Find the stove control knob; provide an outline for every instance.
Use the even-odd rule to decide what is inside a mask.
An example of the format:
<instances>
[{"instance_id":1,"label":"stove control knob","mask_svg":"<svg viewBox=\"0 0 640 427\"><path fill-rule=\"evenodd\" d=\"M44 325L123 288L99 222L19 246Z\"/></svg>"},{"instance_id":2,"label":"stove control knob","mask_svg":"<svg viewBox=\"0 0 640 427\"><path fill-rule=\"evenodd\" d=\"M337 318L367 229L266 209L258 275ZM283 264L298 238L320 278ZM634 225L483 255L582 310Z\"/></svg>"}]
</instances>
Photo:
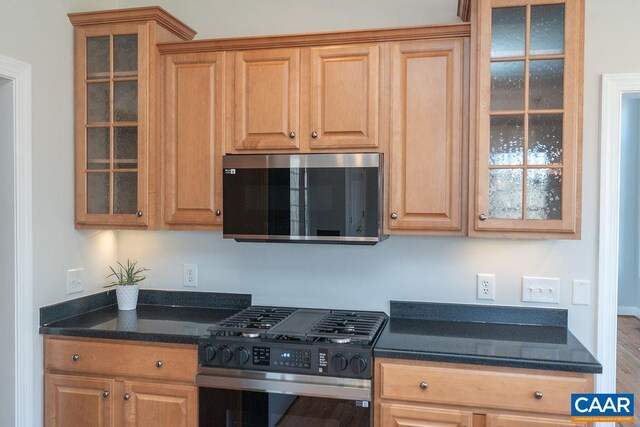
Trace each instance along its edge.
<instances>
[{"instance_id":1,"label":"stove control knob","mask_svg":"<svg viewBox=\"0 0 640 427\"><path fill-rule=\"evenodd\" d=\"M352 370L357 374L363 373L367 368L368 364L367 359L361 356L357 355L351 359L349 364Z\"/></svg>"},{"instance_id":2,"label":"stove control knob","mask_svg":"<svg viewBox=\"0 0 640 427\"><path fill-rule=\"evenodd\" d=\"M204 353L205 359L208 363L209 362L213 361L216 355L216 350L210 345L206 345L204 348Z\"/></svg>"},{"instance_id":3,"label":"stove control knob","mask_svg":"<svg viewBox=\"0 0 640 427\"><path fill-rule=\"evenodd\" d=\"M226 363L230 362L233 356L232 350L227 347L228 346L223 346L221 349L222 354L221 359L222 357L222 363Z\"/></svg>"},{"instance_id":4,"label":"stove control knob","mask_svg":"<svg viewBox=\"0 0 640 427\"><path fill-rule=\"evenodd\" d=\"M331 360L331 363L332 367L335 371L340 372L344 371L347 367L348 363L347 358L340 354L336 354Z\"/></svg>"},{"instance_id":5,"label":"stove control knob","mask_svg":"<svg viewBox=\"0 0 640 427\"><path fill-rule=\"evenodd\" d=\"M243 348L244 347L240 347L236 349L235 354L235 359L236 363L242 365L246 364L249 360L250 356L249 351Z\"/></svg>"}]
</instances>

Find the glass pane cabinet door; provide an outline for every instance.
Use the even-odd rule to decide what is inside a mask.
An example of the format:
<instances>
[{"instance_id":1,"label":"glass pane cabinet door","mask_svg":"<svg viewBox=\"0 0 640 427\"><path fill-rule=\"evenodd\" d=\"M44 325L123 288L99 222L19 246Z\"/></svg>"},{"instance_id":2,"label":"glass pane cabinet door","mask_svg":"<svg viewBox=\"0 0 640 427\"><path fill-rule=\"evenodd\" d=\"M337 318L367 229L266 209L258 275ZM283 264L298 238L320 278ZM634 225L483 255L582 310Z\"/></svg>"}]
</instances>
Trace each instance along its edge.
<instances>
[{"instance_id":1,"label":"glass pane cabinet door","mask_svg":"<svg viewBox=\"0 0 640 427\"><path fill-rule=\"evenodd\" d=\"M574 233L577 213L579 133L576 129L580 125L579 106L582 76L580 20L583 8L583 0L567 0L552 4L530 0L480 0L478 12L480 30L479 65L480 69L479 94L478 151L476 223L476 230Z\"/></svg>"},{"instance_id":2,"label":"glass pane cabinet door","mask_svg":"<svg viewBox=\"0 0 640 427\"><path fill-rule=\"evenodd\" d=\"M86 95L86 166L85 170L86 194L86 213L90 215L127 215L134 219L140 216L138 202L138 178L140 161L138 154L138 34L133 34L86 36L86 75L85 79Z\"/></svg>"}]
</instances>

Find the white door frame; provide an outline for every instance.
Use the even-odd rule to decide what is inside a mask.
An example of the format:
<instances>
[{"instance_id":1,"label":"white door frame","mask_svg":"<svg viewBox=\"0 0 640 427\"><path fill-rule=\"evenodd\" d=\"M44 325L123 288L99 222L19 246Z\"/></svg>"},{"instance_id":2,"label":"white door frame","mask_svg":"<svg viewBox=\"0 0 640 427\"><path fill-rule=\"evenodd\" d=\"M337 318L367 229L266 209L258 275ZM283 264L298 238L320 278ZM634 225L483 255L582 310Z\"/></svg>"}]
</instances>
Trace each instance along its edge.
<instances>
[{"instance_id":1,"label":"white door frame","mask_svg":"<svg viewBox=\"0 0 640 427\"><path fill-rule=\"evenodd\" d=\"M14 92L14 151L15 179L14 214L15 240L14 244L15 262L15 370L15 412L16 426L34 426L34 378L33 353L35 328L33 306L33 241L32 206L32 148L31 129L32 125L31 90L31 65L20 62L0 55L0 76L13 82Z\"/></svg>"},{"instance_id":2,"label":"white door frame","mask_svg":"<svg viewBox=\"0 0 640 427\"><path fill-rule=\"evenodd\" d=\"M598 276L597 358L603 364L603 374L596 377L596 393L616 393L616 357L617 335L619 219L620 175L621 119L622 96L626 93L640 92L640 74L604 74L602 80L600 193L599 263Z\"/></svg>"}]
</instances>

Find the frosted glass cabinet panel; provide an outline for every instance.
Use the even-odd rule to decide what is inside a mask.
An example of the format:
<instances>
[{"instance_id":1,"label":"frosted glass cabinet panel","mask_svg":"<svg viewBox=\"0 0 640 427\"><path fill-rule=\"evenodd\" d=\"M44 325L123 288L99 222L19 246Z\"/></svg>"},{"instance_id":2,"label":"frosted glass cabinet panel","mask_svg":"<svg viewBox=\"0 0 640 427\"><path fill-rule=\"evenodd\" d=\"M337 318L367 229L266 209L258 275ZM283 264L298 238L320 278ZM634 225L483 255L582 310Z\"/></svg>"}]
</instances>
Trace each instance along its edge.
<instances>
[{"instance_id":1,"label":"frosted glass cabinet panel","mask_svg":"<svg viewBox=\"0 0 640 427\"><path fill-rule=\"evenodd\" d=\"M470 234L541 238L580 238L580 197L582 66L584 0L480 0L474 14L478 24L477 141L476 171L474 175L476 194L470 220L475 224Z\"/></svg>"}]
</instances>

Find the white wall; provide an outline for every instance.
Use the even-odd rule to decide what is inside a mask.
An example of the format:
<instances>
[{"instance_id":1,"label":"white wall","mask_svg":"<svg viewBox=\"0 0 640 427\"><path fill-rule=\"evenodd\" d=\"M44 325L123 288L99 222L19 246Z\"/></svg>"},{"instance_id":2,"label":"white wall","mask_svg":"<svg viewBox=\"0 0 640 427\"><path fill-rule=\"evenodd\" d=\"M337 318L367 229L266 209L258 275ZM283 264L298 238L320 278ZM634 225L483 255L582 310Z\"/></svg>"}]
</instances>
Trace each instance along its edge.
<instances>
[{"instance_id":1,"label":"white wall","mask_svg":"<svg viewBox=\"0 0 640 427\"><path fill-rule=\"evenodd\" d=\"M2 281L0 285L0 341L3 345L3 350L0 354L0 365L7 374L15 370L15 310L14 306L15 288L15 253L13 244L15 233L14 225L15 215L14 210L15 206L14 199L15 194L14 181L14 133L13 82L0 77L0 277ZM13 375L5 375L0 385L0 426L8 426L14 423L15 390L14 389L15 379Z\"/></svg>"},{"instance_id":2,"label":"white wall","mask_svg":"<svg viewBox=\"0 0 640 427\"><path fill-rule=\"evenodd\" d=\"M107 265L116 258L116 239L112 232L79 232L74 229L73 155L73 58L72 27L66 15L71 10L89 10L106 8L113 5L113 1L87 0L2 0L0 8L0 54L32 64L33 82L33 193L34 247L34 319L38 319L38 307L68 299L65 282L67 268L85 267L85 293L95 292L102 285ZM35 351L34 370L35 374L34 397L35 413L42 414L42 340L33 324ZM35 418L39 424L42 420L37 414Z\"/></svg>"},{"instance_id":3,"label":"white wall","mask_svg":"<svg viewBox=\"0 0 640 427\"><path fill-rule=\"evenodd\" d=\"M624 95L622 103L621 156L621 188L619 262L619 272L618 277L619 283L618 306L623 307L622 314L631 314L635 307L640 307L640 302L638 298L640 286L639 255L639 207L640 199L638 193L639 189L638 182L639 176L638 171L640 163L639 153L640 137L640 101L639 97ZM637 312L640 316L640 308Z\"/></svg>"}]
</instances>

